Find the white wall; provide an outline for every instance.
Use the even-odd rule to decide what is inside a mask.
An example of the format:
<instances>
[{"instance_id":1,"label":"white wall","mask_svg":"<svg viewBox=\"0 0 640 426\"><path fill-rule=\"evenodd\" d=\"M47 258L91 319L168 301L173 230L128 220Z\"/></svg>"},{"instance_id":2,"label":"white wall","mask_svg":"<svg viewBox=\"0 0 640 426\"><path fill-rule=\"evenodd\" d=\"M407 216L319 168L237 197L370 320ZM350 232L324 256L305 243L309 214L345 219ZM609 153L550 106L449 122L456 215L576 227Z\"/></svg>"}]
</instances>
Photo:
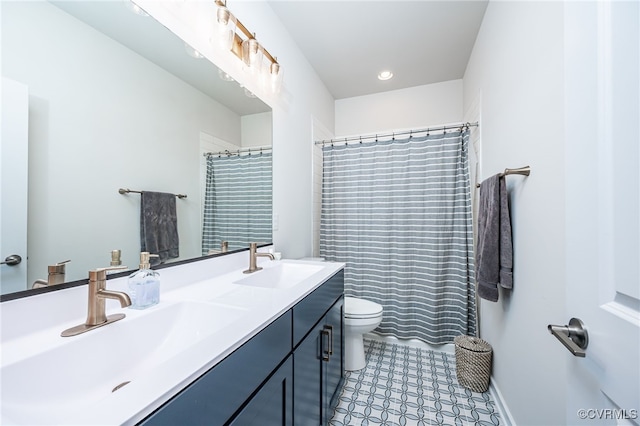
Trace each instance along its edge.
<instances>
[{"instance_id":1,"label":"white wall","mask_svg":"<svg viewBox=\"0 0 640 426\"><path fill-rule=\"evenodd\" d=\"M472 103L478 100L481 113L482 179L502 171L507 167L532 166L531 177L510 176L507 180L510 195L514 253L514 287L512 292L501 291L498 303L481 301L481 335L494 347L493 378L517 425L541 425L564 424L566 357L549 357L548 353L556 353L558 342L547 332L547 324L568 321L565 317L564 163L563 6L562 2L490 2L464 77L464 95L465 111L473 109Z\"/></svg>"},{"instance_id":2,"label":"white wall","mask_svg":"<svg viewBox=\"0 0 640 426\"><path fill-rule=\"evenodd\" d=\"M48 264L70 259L67 269L67 280L86 278L88 269L109 265L111 249L122 249L124 265L134 269L139 262L139 194L119 195L118 187L188 194L189 199L177 200L181 258L188 258L200 255L199 143L200 131L240 144L240 116L136 54L46 2L3 2L2 7L3 75L28 85L30 96L29 129L30 150L29 215L29 282L46 277Z\"/></svg>"},{"instance_id":3,"label":"white wall","mask_svg":"<svg viewBox=\"0 0 640 426\"><path fill-rule=\"evenodd\" d=\"M229 8L248 29L257 34L257 38L281 64L284 74L284 84L281 93L272 94L263 89L252 76L242 70L241 61L231 54L210 43L212 18L215 14L214 2L165 2L153 0L140 0L139 4L153 16L258 96L273 108L273 194L274 216L274 243L276 250L282 252L283 257L295 258L311 255L312 251L312 151L312 116L329 129L334 128L334 100L289 34L285 29L266 1L240 1L229 4Z\"/></svg>"},{"instance_id":4,"label":"white wall","mask_svg":"<svg viewBox=\"0 0 640 426\"><path fill-rule=\"evenodd\" d=\"M269 112L247 115L241 117L241 146L244 148L258 147L271 146L272 128L272 113Z\"/></svg>"},{"instance_id":5,"label":"white wall","mask_svg":"<svg viewBox=\"0 0 640 426\"><path fill-rule=\"evenodd\" d=\"M437 125L460 122L463 116L462 95L463 84L461 79L444 82L350 98L337 100L335 104L335 133L338 137L354 135L369 135L388 131L418 129L433 125Z\"/></svg>"}]
</instances>

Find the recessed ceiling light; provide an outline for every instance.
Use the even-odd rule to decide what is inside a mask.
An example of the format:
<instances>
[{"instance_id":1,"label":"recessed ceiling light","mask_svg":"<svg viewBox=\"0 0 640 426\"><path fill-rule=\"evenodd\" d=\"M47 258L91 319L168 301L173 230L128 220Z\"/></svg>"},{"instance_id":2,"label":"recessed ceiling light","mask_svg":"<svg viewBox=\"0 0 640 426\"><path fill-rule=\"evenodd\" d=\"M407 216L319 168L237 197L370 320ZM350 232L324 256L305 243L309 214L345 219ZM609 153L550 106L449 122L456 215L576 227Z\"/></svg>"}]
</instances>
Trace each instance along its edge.
<instances>
[{"instance_id":1,"label":"recessed ceiling light","mask_svg":"<svg viewBox=\"0 0 640 426\"><path fill-rule=\"evenodd\" d=\"M383 71L381 71L378 75L378 79L381 80L388 80L392 78L393 77L393 73L391 71L385 70Z\"/></svg>"}]
</instances>

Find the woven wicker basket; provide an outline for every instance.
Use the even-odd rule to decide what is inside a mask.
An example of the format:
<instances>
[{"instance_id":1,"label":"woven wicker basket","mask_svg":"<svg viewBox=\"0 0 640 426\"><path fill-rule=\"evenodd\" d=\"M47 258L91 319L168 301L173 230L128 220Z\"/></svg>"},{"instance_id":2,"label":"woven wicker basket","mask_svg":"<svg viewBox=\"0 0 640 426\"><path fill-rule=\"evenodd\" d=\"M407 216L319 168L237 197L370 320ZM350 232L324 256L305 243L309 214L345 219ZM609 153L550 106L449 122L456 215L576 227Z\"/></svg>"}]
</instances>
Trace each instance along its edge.
<instances>
[{"instance_id":1,"label":"woven wicker basket","mask_svg":"<svg viewBox=\"0 0 640 426\"><path fill-rule=\"evenodd\" d=\"M484 340L473 336L460 335L454 338L456 362L456 372L458 381L462 386L475 392L484 392L488 390L491 373L492 359L492 348L490 344Z\"/></svg>"}]
</instances>

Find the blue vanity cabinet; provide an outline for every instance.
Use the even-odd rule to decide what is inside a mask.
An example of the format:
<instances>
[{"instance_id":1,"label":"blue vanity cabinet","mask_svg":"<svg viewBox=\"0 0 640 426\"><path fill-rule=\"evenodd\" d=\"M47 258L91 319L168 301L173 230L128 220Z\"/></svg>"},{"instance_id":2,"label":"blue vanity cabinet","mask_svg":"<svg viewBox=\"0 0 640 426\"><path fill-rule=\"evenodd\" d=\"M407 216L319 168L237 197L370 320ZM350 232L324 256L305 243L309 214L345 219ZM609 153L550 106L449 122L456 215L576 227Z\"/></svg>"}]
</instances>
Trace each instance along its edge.
<instances>
[{"instance_id":1,"label":"blue vanity cabinet","mask_svg":"<svg viewBox=\"0 0 640 426\"><path fill-rule=\"evenodd\" d=\"M270 423L262 422L263 426L278 425L293 425L283 420L291 419L292 405L291 366L287 360L291 351L291 332L292 318L289 310L178 394L140 423L145 426L158 425L174 426L179 425L226 425L238 418L251 417L260 409L267 406L267 401L283 404L277 407L269 407L271 415L279 413L282 418ZM274 388L279 389L279 397L273 400L267 398Z\"/></svg>"},{"instance_id":2,"label":"blue vanity cabinet","mask_svg":"<svg viewBox=\"0 0 640 426\"><path fill-rule=\"evenodd\" d=\"M343 292L344 288L344 275L341 271L293 308L294 334L294 422L296 426L310 426L327 425L337 402L344 376L344 322L343 318L344 304ZM307 324L312 321L313 325L302 338L296 340L296 330L301 336L305 330L299 327L300 323ZM311 314L315 313L315 322Z\"/></svg>"},{"instance_id":3,"label":"blue vanity cabinet","mask_svg":"<svg viewBox=\"0 0 640 426\"><path fill-rule=\"evenodd\" d=\"M311 293L220 362L139 423L145 426L165 425L170 426L202 425L221 426L278 426L327 425L333 412L344 376L344 326L343 322L344 296L344 272L340 271L318 287Z\"/></svg>"}]
</instances>

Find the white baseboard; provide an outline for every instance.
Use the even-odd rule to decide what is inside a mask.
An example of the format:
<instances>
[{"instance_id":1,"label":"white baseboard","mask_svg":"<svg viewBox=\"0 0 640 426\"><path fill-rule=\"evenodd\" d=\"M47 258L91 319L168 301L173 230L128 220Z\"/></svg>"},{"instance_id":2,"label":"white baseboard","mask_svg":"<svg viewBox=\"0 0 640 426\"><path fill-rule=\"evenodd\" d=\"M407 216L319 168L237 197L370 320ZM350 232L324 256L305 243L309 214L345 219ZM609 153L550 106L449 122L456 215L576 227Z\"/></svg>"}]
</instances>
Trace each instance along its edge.
<instances>
[{"instance_id":1,"label":"white baseboard","mask_svg":"<svg viewBox=\"0 0 640 426\"><path fill-rule=\"evenodd\" d=\"M489 390L496 405L497 410L500 415L500 424L503 424L507 426L515 426L515 423L511 414L508 408L505 403L501 393L495 381L492 376L490 382L490 386Z\"/></svg>"}]
</instances>

